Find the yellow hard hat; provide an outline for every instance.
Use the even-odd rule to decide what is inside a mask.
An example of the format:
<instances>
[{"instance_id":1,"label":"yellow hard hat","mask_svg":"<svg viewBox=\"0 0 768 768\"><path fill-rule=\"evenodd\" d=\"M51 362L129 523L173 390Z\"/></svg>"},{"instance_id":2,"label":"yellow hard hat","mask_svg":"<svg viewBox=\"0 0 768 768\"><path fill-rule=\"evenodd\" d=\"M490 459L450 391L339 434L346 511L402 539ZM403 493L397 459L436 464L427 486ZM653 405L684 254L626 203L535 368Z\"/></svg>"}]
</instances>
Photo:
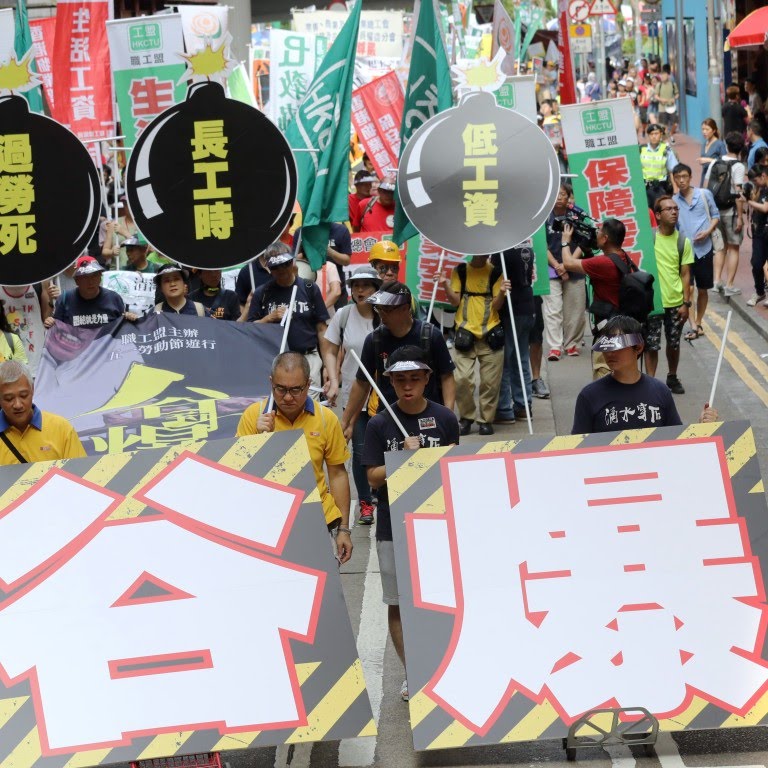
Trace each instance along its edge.
<instances>
[{"instance_id":1,"label":"yellow hard hat","mask_svg":"<svg viewBox=\"0 0 768 768\"><path fill-rule=\"evenodd\" d=\"M370 251L369 258L369 262L377 261L394 262L401 263L401 255L398 247L392 240L383 240L374 244Z\"/></svg>"}]
</instances>

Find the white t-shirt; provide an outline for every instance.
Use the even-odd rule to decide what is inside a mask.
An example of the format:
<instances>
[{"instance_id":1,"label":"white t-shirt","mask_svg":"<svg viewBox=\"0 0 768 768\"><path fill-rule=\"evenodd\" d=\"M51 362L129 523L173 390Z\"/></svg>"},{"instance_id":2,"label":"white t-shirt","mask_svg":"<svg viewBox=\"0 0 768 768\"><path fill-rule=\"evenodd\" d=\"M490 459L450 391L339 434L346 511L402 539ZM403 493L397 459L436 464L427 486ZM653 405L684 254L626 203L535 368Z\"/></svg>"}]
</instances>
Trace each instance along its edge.
<instances>
[{"instance_id":1,"label":"white t-shirt","mask_svg":"<svg viewBox=\"0 0 768 768\"><path fill-rule=\"evenodd\" d=\"M40 299L32 285L21 288L0 286L0 297L5 303L5 314L12 329L18 333L26 351L32 376L36 376L45 340L45 331L42 318Z\"/></svg>"},{"instance_id":2,"label":"white t-shirt","mask_svg":"<svg viewBox=\"0 0 768 768\"><path fill-rule=\"evenodd\" d=\"M361 357L364 340L373 330L373 318L367 319L361 316L356 305L350 305L349 309L340 310L333 316L325 333L326 340L338 346L342 346L347 353L351 348ZM357 364L351 354L346 354L341 366L342 390L342 407L346 407L352 385L355 379L357 368ZM345 314L349 315L343 333L343 346L341 336L341 319Z\"/></svg>"}]
</instances>

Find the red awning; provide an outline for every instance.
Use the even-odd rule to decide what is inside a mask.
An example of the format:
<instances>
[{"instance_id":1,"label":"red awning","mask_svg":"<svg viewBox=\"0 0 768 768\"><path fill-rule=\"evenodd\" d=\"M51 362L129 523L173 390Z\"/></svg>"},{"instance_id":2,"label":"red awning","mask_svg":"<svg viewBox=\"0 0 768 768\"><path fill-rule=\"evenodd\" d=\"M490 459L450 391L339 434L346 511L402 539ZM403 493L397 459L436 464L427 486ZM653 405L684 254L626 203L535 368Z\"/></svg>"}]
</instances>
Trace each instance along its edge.
<instances>
[{"instance_id":1,"label":"red awning","mask_svg":"<svg viewBox=\"0 0 768 768\"><path fill-rule=\"evenodd\" d=\"M768 31L768 6L764 6L750 13L732 30L725 43L725 50L753 47L760 47L764 45Z\"/></svg>"}]
</instances>

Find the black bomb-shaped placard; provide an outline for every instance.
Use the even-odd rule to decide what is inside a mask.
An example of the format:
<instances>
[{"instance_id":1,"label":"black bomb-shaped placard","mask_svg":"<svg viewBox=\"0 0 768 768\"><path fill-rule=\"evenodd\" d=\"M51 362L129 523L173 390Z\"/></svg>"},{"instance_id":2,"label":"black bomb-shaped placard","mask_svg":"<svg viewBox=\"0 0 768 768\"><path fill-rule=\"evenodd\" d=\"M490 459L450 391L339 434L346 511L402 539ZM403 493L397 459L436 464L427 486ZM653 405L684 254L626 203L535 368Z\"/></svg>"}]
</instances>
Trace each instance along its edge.
<instances>
[{"instance_id":1,"label":"black bomb-shaped placard","mask_svg":"<svg viewBox=\"0 0 768 768\"><path fill-rule=\"evenodd\" d=\"M211 82L193 84L185 101L167 110L154 119L141 134L130 157L126 184L129 207L139 229L153 247L162 254L190 267L217 269L231 267L255 257L280 236L290 219L297 191L297 173L290 147L276 126L259 111L243 103L226 98L222 85Z\"/></svg>"},{"instance_id":2,"label":"black bomb-shaped placard","mask_svg":"<svg viewBox=\"0 0 768 768\"><path fill-rule=\"evenodd\" d=\"M100 208L100 189L97 169L86 148L74 134L52 119L29 111L27 100L17 95L0 97L0 284L18 286L39 282L60 273L82 253L91 239L98 224Z\"/></svg>"},{"instance_id":3,"label":"black bomb-shaped placard","mask_svg":"<svg viewBox=\"0 0 768 768\"><path fill-rule=\"evenodd\" d=\"M398 176L398 193L405 212L418 231L443 248L463 254L482 254L502 251L527 239L545 222L555 202L559 186L559 166L556 153L550 142L537 125L518 113L496 105L493 94L473 91L464 96L460 104L431 118L412 135L401 157Z\"/></svg>"}]
</instances>

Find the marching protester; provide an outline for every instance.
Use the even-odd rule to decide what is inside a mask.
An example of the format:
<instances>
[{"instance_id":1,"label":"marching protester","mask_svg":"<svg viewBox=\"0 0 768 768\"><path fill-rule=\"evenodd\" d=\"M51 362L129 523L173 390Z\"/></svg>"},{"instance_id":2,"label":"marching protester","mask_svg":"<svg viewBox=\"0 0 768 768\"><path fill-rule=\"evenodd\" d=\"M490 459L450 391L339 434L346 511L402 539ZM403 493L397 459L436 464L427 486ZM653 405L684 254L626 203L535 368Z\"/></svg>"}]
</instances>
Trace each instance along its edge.
<instances>
[{"instance_id":1,"label":"marching protester","mask_svg":"<svg viewBox=\"0 0 768 768\"><path fill-rule=\"evenodd\" d=\"M325 295L325 303L329 311L343 307L348 303L349 297L345 287L343 267L350 265L352 250L352 243L350 233L344 224L336 222L330 224L328 244L326 248L326 261L322 268L325 272L327 286L333 286L333 291ZM293 239L294 254L298 260L305 258L302 246L301 228L298 228L294 234Z\"/></svg>"},{"instance_id":2,"label":"marching protester","mask_svg":"<svg viewBox=\"0 0 768 768\"><path fill-rule=\"evenodd\" d=\"M187 296L190 278L188 270L176 264L167 264L162 266L155 276L154 280L163 297L162 301L155 305L155 313L171 313L204 317L210 316L208 310L199 302L190 300Z\"/></svg>"},{"instance_id":3,"label":"marching protester","mask_svg":"<svg viewBox=\"0 0 768 768\"><path fill-rule=\"evenodd\" d=\"M17 360L6 360L0 364L0 465L19 464L85 457L86 453L73 426L63 417L39 409L33 402L34 390L32 375L27 366Z\"/></svg>"},{"instance_id":4,"label":"marching protester","mask_svg":"<svg viewBox=\"0 0 768 768\"><path fill-rule=\"evenodd\" d=\"M239 300L242 312L246 314L249 307L249 301L252 294L257 288L269 281L271 276L269 271L266 267L267 260L272 254L274 245L268 247L261 255L241 268L237 275L235 287L235 292Z\"/></svg>"},{"instance_id":5,"label":"marching protester","mask_svg":"<svg viewBox=\"0 0 768 768\"><path fill-rule=\"evenodd\" d=\"M238 321L241 317L240 303L236 293L222 286L222 270L214 269L202 269L200 273L200 287L189 294L189 300L194 303L199 303L207 310L212 318L230 321Z\"/></svg>"},{"instance_id":6,"label":"marching protester","mask_svg":"<svg viewBox=\"0 0 768 768\"><path fill-rule=\"evenodd\" d=\"M101 286L103 268L96 259L90 256L82 256L77 259L74 274L76 288L67 291L57 298L53 315L45 320L45 327L50 328L56 319L73 326L91 328L106 324L123 317L131 322L137 320L137 315L126 311L124 302L118 293Z\"/></svg>"},{"instance_id":7,"label":"marching protester","mask_svg":"<svg viewBox=\"0 0 768 768\"><path fill-rule=\"evenodd\" d=\"M691 307L690 295L691 291L690 270L694 260L691 241L676 229L680 210L670 195L657 198L655 210L658 223L654 246L659 287L661 292L663 314L653 314L648 317L646 332L645 364L648 375L654 377L656 373L663 324L665 339L665 349L668 366L667 386L675 394L685 394L684 389L677 375L680 353L680 337Z\"/></svg>"},{"instance_id":8,"label":"marching protester","mask_svg":"<svg viewBox=\"0 0 768 768\"><path fill-rule=\"evenodd\" d=\"M369 263L383 281L393 281L399 279L399 272L402 260L401 254L397 245L392 240L381 240L373 245L369 253Z\"/></svg>"},{"instance_id":9,"label":"marching protester","mask_svg":"<svg viewBox=\"0 0 768 768\"><path fill-rule=\"evenodd\" d=\"M29 363L26 350L18 332L13 329L9 323L5 309L5 301L0 300L0 362L10 360L16 360L28 365Z\"/></svg>"},{"instance_id":10,"label":"marching protester","mask_svg":"<svg viewBox=\"0 0 768 768\"><path fill-rule=\"evenodd\" d=\"M380 317L381 324L366 337L360 357L363 366L376 382L388 402L395 399L394 390L389 379L383 375L389 356L397 349L405 345L417 346L424 352L426 360L435 375L431 377L427 385L426 397L453 410L456 392L453 370L455 366L442 335L438 329L430 323L415 319L411 311L412 295L409 288L401 282L390 282L382 285L381 289L367 299ZM348 400L341 422L345 437L351 439L354 426L372 389L364 373L358 370L350 391ZM368 412L372 415L383 408L374 393L369 402Z\"/></svg>"},{"instance_id":11,"label":"marching protester","mask_svg":"<svg viewBox=\"0 0 768 768\"><path fill-rule=\"evenodd\" d=\"M399 605L399 595L395 568L392 526L386 480L385 453L389 451L416 450L420 448L456 445L459 441L459 426L453 411L427 398L425 392L433 372L426 360L423 350L416 346L408 344L397 348L389 357L383 374L390 382L397 399L391 403L395 415L409 436L405 438L389 412L383 411L372 418L366 429L363 462L367 469L367 480L378 496L376 542L384 602L388 607L388 620L390 636L399 658L404 665L403 633ZM400 694L405 701L409 698L407 681L403 681Z\"/></svg>"},{"instance_id":12,"label":"marching protester","mask_svg":"<svg viewBox=\"0 0 768 768\"><path fill-rule=\"evenodd\" d=\"M392 232L394 227L394 221L395 201L394 197L395 181L390 177L386 177L379 185L377 194L366 201L360 203L360 232Z\"/></svg>"},{"instance_id":13,"label":"marching protester","mask_svg":"<svg viewBox=\"0 0 768 768\"><path fill-rule=\"evenodd\" d=\"M608 320L592 348L604 356L610 374L585 386L578 395L575 408L572 434L596 433L632 429L681 425L682 423L669 388L655 378L641 372L638 365L644 346L641 323L625 315L617 315ZM718 412L707 404L701 413L700 422L713 422L718 420Z\"/></svg>"},{"instance_id":14,"label":"marching protester","mask_svg":"<svg viewBox=\"0 0 768 768\"><path fill-rule=\"evenodd\" d=\"M440 275L439 279L452 306L457 307L454 341L454 361L456 365L456 396L460 419L461 435L470 434L473 422L477 419L480 435L494 435L493 421L496 417L500 386L504 363L504 333L499 312L510 286L509 281L502 280L502 269L489 263L489 255L474 255L468 263L457 264L450 278ZM476 362L479 374L479 410L474 398Z\"/></svg>"},{"instance_id":15,"label":"marching protester","mask_svg":"<svg viewBox=\"0 0 768 768\"><path fill-rule=\"evenodd\" d=\"M684 335L685 340L692 341L703 335L702 323L708 304L708 291L714 287L714 251L721 249L724 244L718 228L720 221L720 214L710 190L695 187L691 185L692 172L690 166L680 163L673 170L673 179L679 191L672 197L679 209L678 227L682 234L692 241L695 259L691 269L691 283L696 285L697 293L695 309L690 322L694 329Z\"/></svg>"},{"instance_id":16,"label":"marching protester","mask_svg":"<svg viewBox=\"0 0 768 768\"><path fill-rule=\"evenodd\" d=\"M345 465L350 456L337 416L328 408L308 396L310 381L310 366L306 356L296 352L283 352L275 358L272 365L270 380L274 404L273 410L265 412L268 401L264 400L250 405L242 415L237 430L237 437L276 431L302 430L306 438L327 525L335 540L339 562L346 563L351 556L353 547L349 525L350 497L349 480ZM326 470L329 478L326 484Z\"/></svg>"},{"instance_id":17,"label":"marching protester","mask_svg":"<svg viewBox=\"0 0 768 768\"><path fill-rule=\"evenodd\" d=\"M353 357L347 353L352 349L361 357L366 337L379 325L379 319L368 299L381 287L382 281L375 270L368 266L359 266L347 281L352 297L352 303L344 307L333 316L324 336L329 346L329 354L336 369L340 373L342 410L346 408L358 366ZM359 510L359 523L370 526L374 521L374 510L373 497L362 462L363 444L369 418L366 402L354 424L352 435L352 472L358 496ZM339 356L341 352L343 359L339 368Z\"/></svg>"},{"instance_id":18,"label":"marching protester","mask_svg":"<svg viewBox=\"0 0 768 768\"><path fill-rule=\"evenodd\" d=\"M127 262L125 266L125 271L134 271L144 273L156 273L160 267L157 263L147 260L149 248L147 241L142 234L138 233L126 239L122 242L126 252Z\"/></svg>"},{"instance_id":19,"label":"marching protester","mask_svg":"<svg viewBox=\"0 0 768 768\"><path fill-rule=\"evenodd\" d=\"M8 330L18 334L25 350L32 375L36 377L45 341L45 330L44 321L51 313L54 305L44 284L21 286L0 286L0 305L8 323Z\"/></svg>"},{"instance_id":20,"label":"marching protester","mask_svg":"<svg viewBox=\"0 0 768 768\"><path fill-rule=\"evenodd\" d=\"M272 277L253 293L247 317L247 322L280 323L291 301L292 289L296 286L296 298L288 335L288 349L305 356L310 367L310 384L317 389L323 386L323 365L326 379L324 390L327 398L332 401L338 389L338 382L335 369L324 337L329 315L317 284L297 278L294 257L289 247L278 242L271 246L267 265Z\"/></svg>"},{"instance_id":21,"label":"marching protester","mask_svg":"<svg viewBox=\"0 0 768 768\"><path fill-rule=\"evenodd\" d=\"M356 190L348 195L349 220L353 232L359 231L360 227L361 211L360 207L363 201L370 199L372 195L372 185L378 181L378 177L363 168L355 173L353 184Z\"/></svg>"}]
</instances>

